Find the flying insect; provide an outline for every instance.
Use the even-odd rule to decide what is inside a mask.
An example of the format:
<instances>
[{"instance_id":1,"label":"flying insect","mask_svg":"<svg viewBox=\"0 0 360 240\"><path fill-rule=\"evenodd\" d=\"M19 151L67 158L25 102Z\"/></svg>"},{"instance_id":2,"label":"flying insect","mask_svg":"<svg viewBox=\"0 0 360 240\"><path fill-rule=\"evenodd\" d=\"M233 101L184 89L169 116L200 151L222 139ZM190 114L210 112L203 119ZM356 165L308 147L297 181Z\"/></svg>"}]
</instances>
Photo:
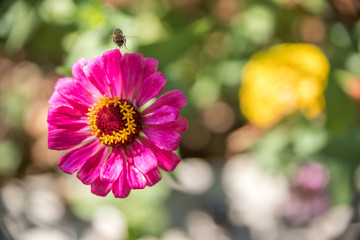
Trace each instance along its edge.
<instances>
[{"instance_id":1,"label":"flying insect","mask_svg":"<svg viewBox=\"0 0 360 240\"><path fill-rule=\"evenodd\" d=\"M126 38L121 29L117 28L115 30L114 28L113 35L113 41L120 49L122 46L126 47Z\"/></svg>"}]
</instances>

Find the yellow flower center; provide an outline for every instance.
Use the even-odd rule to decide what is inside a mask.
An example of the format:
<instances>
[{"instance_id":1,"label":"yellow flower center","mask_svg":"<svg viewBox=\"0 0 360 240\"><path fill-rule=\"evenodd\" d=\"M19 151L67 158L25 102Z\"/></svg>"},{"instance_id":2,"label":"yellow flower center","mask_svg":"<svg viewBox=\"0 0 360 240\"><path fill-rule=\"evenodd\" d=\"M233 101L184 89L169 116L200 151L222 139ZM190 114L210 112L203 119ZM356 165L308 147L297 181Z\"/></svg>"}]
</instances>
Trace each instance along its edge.
<instances>
[{"instance_id":1,"label":"yellow flower center","mask_svg":"<svg viewBox=\"0 0 360 240\"><path fill-rule=\"evenodd\" d=\"M113 147L120 144L125 145L132 142L138 134L141 128L141 118L139 113L131 103L127 100L115 97L114 98L110 98L105 95L103 97L99 97L97 103L93 104L87 113L89 121L88 123L93 134L99 139L102 144Z\"/></svg>"}]
</instances>

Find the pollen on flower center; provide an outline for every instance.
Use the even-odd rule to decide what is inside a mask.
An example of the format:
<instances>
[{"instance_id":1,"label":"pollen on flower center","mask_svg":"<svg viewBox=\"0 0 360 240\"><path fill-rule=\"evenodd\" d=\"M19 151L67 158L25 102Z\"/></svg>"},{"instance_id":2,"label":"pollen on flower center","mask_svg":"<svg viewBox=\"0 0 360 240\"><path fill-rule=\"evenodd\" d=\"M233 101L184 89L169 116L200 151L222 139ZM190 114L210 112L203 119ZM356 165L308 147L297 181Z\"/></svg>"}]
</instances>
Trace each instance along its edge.
<instances>
[{"instance_id":1,"label":"pollen on flower center","mask_svg":"<svg viewBox=\"0 0 360 240\"><path fill-rule=\"evenodd\" d=\"M98 99L97 103L93 104L88 113L89 124L93 134L104 144L108 146L115 146L120 144L125 145L132 142L138 134L141 128L141 119L140 115L133 105L127 100L119 98L110 98L105 95Z\"/></svg>"}]
</instances>

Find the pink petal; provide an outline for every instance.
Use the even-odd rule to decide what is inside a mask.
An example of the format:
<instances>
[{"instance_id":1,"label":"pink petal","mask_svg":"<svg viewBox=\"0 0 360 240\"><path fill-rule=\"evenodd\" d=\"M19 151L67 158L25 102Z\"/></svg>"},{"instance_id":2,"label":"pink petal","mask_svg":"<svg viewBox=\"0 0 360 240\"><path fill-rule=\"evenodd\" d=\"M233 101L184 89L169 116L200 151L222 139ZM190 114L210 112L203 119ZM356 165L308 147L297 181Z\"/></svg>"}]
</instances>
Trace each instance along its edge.
<instances>
[{"instance_id":1,"label":"pink petal","mask_svg":"<svg viewBox=\"0 0 360 240\"><path fill-rule=\"evenodd\" d=\"M170 122L163 125L164 128L171 128L176 130L177 132L182 133L186 131L188 127L188 122L186 118L180 116L174 121Z\"/></svg>"},{"instance_id":2,"label":"pink petal","mask_svg":"<svg viewBox=\"0 0 360 240\"><path fill-rule=\"evenodd\" d=\"M174 129L165 128L159 127L156 125L145 125L143 129L143 133L157 146L162 149L168 150L171 151L175 151L178 147L181 137L181 135Z\"/></svg>"},{"instance_id":3,"label":"pink petal","mask_svg":"<svg viewBox=\"0 0 360 240\"><path fill-rule=\"evenodd\" d=\"M48 126L48 132L52 132L52 131L60 129L60 128L54 125L50 124Z\"/></svg>"},{"instance_id":4,"label":"pink petal","mask_svg":"<svg viewBox=\"0 0 360 240\"><path fill-rule=\"evenodd\" d=\"M183 93L177 90L172 90L166 92L162 95L151 105L143 111L143 114L148 114L155 111L165 105L171 106L176 108L179 109L183 108L186 104L187 102L185 97Z\"/></svg>"},{"instance_id":5,"label":"pink petal","mask_svg":"<svg viewBox=\"0 0 360 240\"><path fill-rule=\"evenodd\" d=\"M121 97L121 91L123 84L123 80L121 70L121 61L122 57L121 52L117 49L109 51L108 51L103 54L102 58L104 65L104 69L108 77L110 86L112 93L113 96Z\"/></svg>"},{"instance_id":6,"label":"pink petal","mask_svg":"<svg viewBox=\"0 0 360 240\"><path fill-rule=\"evenodd\" d=\"M81 84L84 81L88 81L84 73L83 68L87 63L87 62L84 58L80 58L79 60L75 62L72 66L72 72L73 78L80 82Z\"/></svg>"},{"instance_id":7,"label":"pink petal","mask_svg":"<svg viewBox=\"0 0 360 240\"><path fill-rule=\"evenodd\" d=\"M68 80L61 81L55 88L59 93L61 95L66 98L67 101L76 109L82 111L86 113L88 112L88 108L94 103L96 102L96 100L81 84L76 81L72 79L68 79Z\"/></svg>"},{"instance_id":8,"label":"pink petal","mask_svg":"<svg viewBox=\"0 0 360 240\"><path fill-rule=\"evenodd\" d=\"M158 61L154 59L150 58L144 58L143 61L143 79L144 79L153 74L156 72L158 65Z\"/></svg>"},{"instance_id":9,"label":"pink petal","mask_svg":"<svg viewBox=\"0 0 360 240\"><path fill-rule=\"evenodd\" d=\"M143 174L136 168L132 165L129 165L128 167L128 171L127 178L129 185L132 189L142 189L146 187L147 181Z\"/></svg>"},{"instance_id":10,"label":"pink petal","mask_svg":"<svg viewBox=\"0 0 360 240\"><path fill-rule=\"evenodd\" d=\"M99 196L106 196L108 194L112 187L112 183L106 182L108 181L103 181L99 178L97 178L91 185L91 192Z\"/></svg>"},{"instance_id":11,"label":"pink petal","mask_svg":"<svg viewBox=\"0 0 360 240\"><path fill-rule=\"evenodd\" d=\"M148 148L136 141L135 140L132 144L130 151L126 151L128 161L134 164L135 168L139 170L141 173L146 174L153 170L153 169L157 167L157 162L156 157L152 151Z\"/></svg>"},{"instance_id":12,"label":"pink petal","mask_svg":"<svg viewBox=\"0 0 360 240\"><path fill-rule=\"evenodd\" d=\"M67 106L72 107L70 103L66 99L55 90L51 96L48 102L49 102L50 105L54 107L57 106Z\"/></svg>"},{"instance_id":13,"label":"pink petal","mask_svg":"<svg viewBox=\"0 0 360 240\"><path fill-rule=\"evenodd\" d=\"M123 156L122 149L118 147L119 148L115 148L110 154L109 157L105 163L101 168L100 173L100 179L103 181L111 182L112 183L116 181L120 174L123 170L123 163L125 160Z\"/></svg>"},{"instance_id":14,"label":"pink petal","mask_svg":"<svg viewBox=\"0 0 360 240\"><path fill-rule=\"evenodd\" d=\"M85 113L78 110L72 108L68 106L56 106L58 107L53 107L49 108L48 113L48 121L52 121L56 122L59 121L74 120L83 119L84 117L87 118L86 114Z\"/></svg>"},{"instance_id":15,"label":"pink petal","mask_svg":"<svg viewBox=\"0 0 360 240\"><path fill-rule=\"evenodd\" d=\"M77 145L89 138L89 139L93 137L90 132L76 132L64 129L54 129L53 127L49 127L48 140L48 147L49 149L58 150L63 150L68 149Z\"/></svg>"},{"instance_id":16,"label":"pink petal","mask_svg":"<svg viewBox=\"0 0 360 240\"><path fill-rule=\"evenodd\" d=\"M64 81L74 81L76 80L70 77L65 77L63 78L59 78L54 85L55 90L56 89L58 85L62 84Z\"/></svg>"},{"instance_id":17,"label":"pink petal","mask_svg":"<svg viewBox=\"0 0 360 240\"><path fill-rule=\"evenodd\" d=\"M99 91L102 95L111 96L111 93L109 88L109 84L107 78L107 76L103 67L102 60L102 56L98 56L96 57L88 60L87 64L84 66L83 70L87 78Z\"/></svg>"},{"instance_id":18,"label":"pink petal","mask_svg":"<svg viewBox=\"0 0 360 240\"><path fill-rule=\"evenodd\" d=\"M166 81L165 77L163 76L161 72L157 72L144 79L144 80L141 85L141 89L140 94L138 98L135 98L137 106L141 107L142 106L150 100L156 97L163 89L165 85Z\"/></svg>"},{"instance_id":19,"label":"pink petal","mask_svg":"<svg viewBox=\"0 0 360 240\"><path fill-rule=\"evenodd\" d=\"M140 141L146 146L152 150L155 154L157 158L159 167L166 171L173 171L180 161L180 158L174 153L173 152L164 150L157 147L148 139L145 137L140 137Z\"/></svg>"},{"instance_id":20,"label":"pink petal","mask_svg":"<svg viewBox=\"0 0 360 240\"><path fill-rule=\"evenodd\" d=\"M173 129L177 131L178 133L182 133L186 131L188 127L188 123L186 118L179 116L178 117L175 121L166 122L168 123L151 124L148 126L156 127L160 127L164 128Z\"/></svg>"},{"instance_id":21,"label":"pink petal","mask_svg":"<svg viewBox=\"0 0 360 240\"><path fill-rule=\"evenodd\" d=\"M121 60L121 69L124 82L124 83L123 87L125 91L123 97L130 98L133 92L134 88L142 79L142 70L143 72L142 65L142 54L136 53L126 53L128 54L124 54Z\"/></svg>"},{"instance_id":22,"label":"pink petal","mask_svg":"<svg viewBox=\"0 0 360 240\"><path fill-rule=\"evenodd\" d=\"M142 79L145 79L151 75L155 73L158 65L158 61L154 59L150 58L144 58L142 63L143 65L143 70ZM134 103L135 102L136 104L137 98L138 100L141 95L141 91L142 87L141 85L143 84L141 80L135 87L133 94L133 99L135 99Z\"/></svg>"},{"instance_id":23,"label":"pink petal","mask_svg":"<svg viewBox=\"0 0 360 240\"><path fill-rule=\"evenodd\" d=\"M49 108L47 122L51 124L55 125L61 128L68 129L74 131L81 129L87 126L88 120L88 119L84 113L67 106L59 106L57 107L53 107Z\"/></svg>"},{"instance_id":24,"label":"pink petal","mask_svg":"<svg viewBox=\"0 0 360 240\"><path fill-rule=\"evenodd\" d=\"M121 171L121 172L117 180L113 183L112 188L113 193L115 197L122 198L124 198L128 196L131 190L130 186L128 182L127 176L126 165L125 161L122 162L123 166L123 169L125 170Z\"/></svg>"},{"instance_id":25,"label":"pink petal","mask_svg":"<svg viewBox=\"0 0 360 240\"><path fill-rule=\"evenodd\" d=\"M161 180L161 175L160 171L156 168L154 169L150 172L148 174L144 175L147 181L147 186L152 186L154 185Z\"/></svg>"},{"instance_id":26,"label":"pink petal","mask_svg":"<svg viewBox=\"0 0 360 240\"><path fill-rule=\"evenodd\" d=\"M77 81L87 90L94 96L98 97L102 96L99 91L87 78L83 70L84 66L86 66L87 62L83 57L73 64L72 69L72 74L75 80Z\"/></svg>"},{"instance_id":27,"label":"pink petal","mask_svg":"<svg viewBox=\"0 0 360 240\"><path fill-rule=\"evenodd\" d=\"M177 119L179 112L180 111L176 108L168 106L164 106L158 109L150 115L145 115L143 118L143 122L146 124L161 124L173 121Z\"/></svg>"},{"instance_id":28,"label":"pink petal","mask_svg":"<svg viewBox=\"0 0 360 240\"><path fill-rule=\"evenodd\" d=\"M58 122L57 124L53 124L55 125L59 128L57 129L66 129L72 131L86 131L90 130L89 125L88 127L87 121L77 121L67 120L69 121Z\"/></svg>"},{"instance_id":29,"label":"pink petal","mask_svg":"<svg viewBox=\"0 0 360 240\"><path fill-rule=\"evenodd\" d=\"M77 176L82 182L84 184L88 185L92 183L99 177L100 171L101 166L105 159L107 152L107 148L103 147L99 149L99 151L92 156L82 165L80 169L78 169Z\"/></svg>"},{"instance_id":30,"label":"pink petal","mask_svg":"<svg viewBox=\"0 0 360 240\"><path fill-rule=\"evenodd\" d=\"M58 165L65 173L72 174L77 170L91 157L93 153L97 151L100 145L98 141L93 141L91 142L78 148L74 149L70 151L64 155L59 159Z\"/></svg>"}]
</instances>

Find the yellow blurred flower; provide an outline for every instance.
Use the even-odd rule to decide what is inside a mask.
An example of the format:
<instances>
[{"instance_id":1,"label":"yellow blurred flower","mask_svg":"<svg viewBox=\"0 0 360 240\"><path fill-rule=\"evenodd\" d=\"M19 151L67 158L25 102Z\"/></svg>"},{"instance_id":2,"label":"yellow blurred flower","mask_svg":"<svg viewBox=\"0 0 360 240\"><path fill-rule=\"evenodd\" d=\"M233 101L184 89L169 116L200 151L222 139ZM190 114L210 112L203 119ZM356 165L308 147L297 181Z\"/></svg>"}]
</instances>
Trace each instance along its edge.
<instances>
[{"instance_id":1,"label":"yellow blurred flower","mask_svg":"<svg viewBox=\"0 0 360 240\"><path fill-rule=\"evenodd\" d=\"M265 51L254 54L243 70L242 75L242 85L239 91L241 111L251 124L264 128L272 126L284 117L289 115L299 110L308 118L315 118L321 113L325 105L325 100L323 94L327 84L328 75L330 67L328 61L320 49L314 45L306 44L279 44Z\"/></svg>"}]
</instances>

